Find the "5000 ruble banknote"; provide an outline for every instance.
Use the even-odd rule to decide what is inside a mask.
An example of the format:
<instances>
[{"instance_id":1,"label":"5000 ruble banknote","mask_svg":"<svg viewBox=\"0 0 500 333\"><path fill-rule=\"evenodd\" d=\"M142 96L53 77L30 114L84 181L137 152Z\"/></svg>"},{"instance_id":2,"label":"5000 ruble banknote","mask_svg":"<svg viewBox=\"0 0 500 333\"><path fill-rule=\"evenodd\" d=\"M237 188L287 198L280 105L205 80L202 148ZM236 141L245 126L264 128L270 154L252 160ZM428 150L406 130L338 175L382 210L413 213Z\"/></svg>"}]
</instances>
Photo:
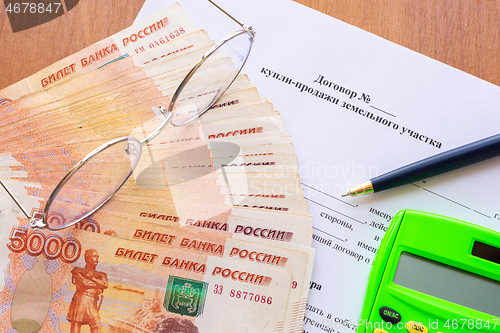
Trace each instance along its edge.
<instances>
[{"instance_id":1,"label":"5000 ruble banknote","mask_svg":"<svg viewBox=\"0 0 500 333\"><path fill-rule=\"evenodd\" d=\"M11 259L6 271L6 285L1 293L2 309L0 316L0 331L5 332L14 332L30 325L30 332L76 332L79 326L102 332L138 332L165 333L170 331L163 326L184 324L187 332L282 332L291 283L291 272L287 270L213 256L209 256L140 242L136 242L79 230L66 231L65 239L56 233L31 232L29 238L21 227L14 232L10 245Z\"/></svg>"}]
</instances>

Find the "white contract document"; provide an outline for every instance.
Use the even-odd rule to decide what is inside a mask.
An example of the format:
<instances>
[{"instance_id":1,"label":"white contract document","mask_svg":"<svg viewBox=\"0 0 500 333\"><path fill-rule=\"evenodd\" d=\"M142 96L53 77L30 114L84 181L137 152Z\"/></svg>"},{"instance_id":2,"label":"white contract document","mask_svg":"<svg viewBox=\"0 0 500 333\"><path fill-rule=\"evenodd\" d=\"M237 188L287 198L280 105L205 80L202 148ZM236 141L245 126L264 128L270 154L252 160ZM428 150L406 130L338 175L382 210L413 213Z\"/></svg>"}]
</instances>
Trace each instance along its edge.
<instances>
[{"instance_id":1,"label":"white contract document","mask_svg":"<svg viewBox=\"0 0 500 333\"><path fill-rule=\"evenodd\" d=\"M373 258L391 218L401 209L414 209L461 219L500 232L500 157L495 158L444 174L376 194L361 197L341 198L349 189L373 177L418 160L498 133L500 120L500 88L357 28L289 0L216 0L219 5L243 23L253 26L257 33L253 49L243 71L257 87L261 97L269 97L284 119L285 128L290 132L299 162L301 180L309 203L309 211L314 217L314 246L316 255L304 326L304 332L354 332L360 315L368 276ZM239 29L238 25L205 0L187 0L180 3L196 27L207 31L216 41ZM137 19L141 19L175 2L167 0L147 0Z\"/></svg>"}]
</instances>

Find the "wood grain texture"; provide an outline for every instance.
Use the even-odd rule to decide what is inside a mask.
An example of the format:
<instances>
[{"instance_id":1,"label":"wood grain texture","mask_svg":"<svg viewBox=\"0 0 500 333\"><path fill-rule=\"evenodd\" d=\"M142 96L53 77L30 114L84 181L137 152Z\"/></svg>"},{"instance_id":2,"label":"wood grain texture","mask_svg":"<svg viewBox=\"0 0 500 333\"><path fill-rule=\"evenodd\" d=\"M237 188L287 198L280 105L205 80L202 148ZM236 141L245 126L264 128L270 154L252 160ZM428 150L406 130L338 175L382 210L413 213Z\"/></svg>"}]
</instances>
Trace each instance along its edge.
<instances>
[{"instance_id":1,"label":"wood grain texture","mask_svg":"<svg viewBox=\"0 0 500 333\"><path fill-rule=\"evenodd\" d=\"M0 45L2 46L0 60L0 89L5 87L35 73L53 63L70 55L131 25L137 15L145 0L80 0L76 6L65 14L53 20L33 28L13 33L7 15L3 1L0 2L1 9L0 16ZM19 0L19 2L28 2L29 0Z\"/></svg>"},{"instance_id":2,"label":"wood grain texture","mask_svg":"<svg viewBox=\"0 0 500 333\"><path fill-rule=\"evenodd\" d=\"M496 0L296 0L296 1L389 40L500 86L500 1ZM105 0L80 0L77 6L62 16L51 21L30 29L14 33L12 32L3 1L0 4L0 53L0 89L20 80L75 52L131 25L145 0Z\"/></svg>"}]
</instances>

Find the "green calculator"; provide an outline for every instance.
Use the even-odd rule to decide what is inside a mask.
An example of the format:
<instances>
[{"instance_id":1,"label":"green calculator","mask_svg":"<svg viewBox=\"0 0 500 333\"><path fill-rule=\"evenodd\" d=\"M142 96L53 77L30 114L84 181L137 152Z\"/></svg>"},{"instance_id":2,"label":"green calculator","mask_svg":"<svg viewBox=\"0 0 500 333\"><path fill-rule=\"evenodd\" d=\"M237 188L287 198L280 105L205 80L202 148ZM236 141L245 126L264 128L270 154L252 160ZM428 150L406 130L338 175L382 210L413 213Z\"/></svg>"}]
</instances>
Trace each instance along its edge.
<instances>
[{"instance_id":1,"label":"green calculator","mask_svg":"<svg viewBox=\"0 0 500 333\"><path fill-rule=\"evenodd\" d=\"M465 222L445 217L417 211L403 210L396 215L386 233L376 256L370 273L366 295L357 333L416 332L422 333L477 332L500 332L500 233Z\"/></svg>"}]
</instances>

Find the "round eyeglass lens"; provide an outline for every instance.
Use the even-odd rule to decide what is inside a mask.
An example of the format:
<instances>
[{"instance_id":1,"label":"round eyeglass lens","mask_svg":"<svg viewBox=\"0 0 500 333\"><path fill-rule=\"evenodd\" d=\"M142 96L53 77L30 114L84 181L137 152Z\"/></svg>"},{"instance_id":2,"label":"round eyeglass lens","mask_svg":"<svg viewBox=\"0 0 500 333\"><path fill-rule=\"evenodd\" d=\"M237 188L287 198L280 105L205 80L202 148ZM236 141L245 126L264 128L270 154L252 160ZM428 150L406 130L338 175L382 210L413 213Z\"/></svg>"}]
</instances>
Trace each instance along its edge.
<instances>
[{"instance_id":1,"label":"round eyeglass lens","mask_svg":"<svg viewBox=\"0 0 500 333\"><path fill-rule=\"evenodd\" d=\"M185 78L173 96L169 108L174 114L171 123L175 126L187 124L209 109L221 96L231 84L238 74L245 63L250 52L253 40L252 33L242 30L233 34L212 48L190 73Z\"/></svg>"},{"instance_id":2,"label":"round eyeglass lens","mask_svg":"<svg viewBox=\"0 0 500 333\"><path fill-rule=\"evenodd\" d=\"M138 163L141 153L141 144L135 137L123 137L111 141L97 148L76 164L56 188L49 199L44 214L44 219L49 229L60 229L65 228L80 221L94 212L113 196L129 177Z\"/></svg>"}]
</instances>

